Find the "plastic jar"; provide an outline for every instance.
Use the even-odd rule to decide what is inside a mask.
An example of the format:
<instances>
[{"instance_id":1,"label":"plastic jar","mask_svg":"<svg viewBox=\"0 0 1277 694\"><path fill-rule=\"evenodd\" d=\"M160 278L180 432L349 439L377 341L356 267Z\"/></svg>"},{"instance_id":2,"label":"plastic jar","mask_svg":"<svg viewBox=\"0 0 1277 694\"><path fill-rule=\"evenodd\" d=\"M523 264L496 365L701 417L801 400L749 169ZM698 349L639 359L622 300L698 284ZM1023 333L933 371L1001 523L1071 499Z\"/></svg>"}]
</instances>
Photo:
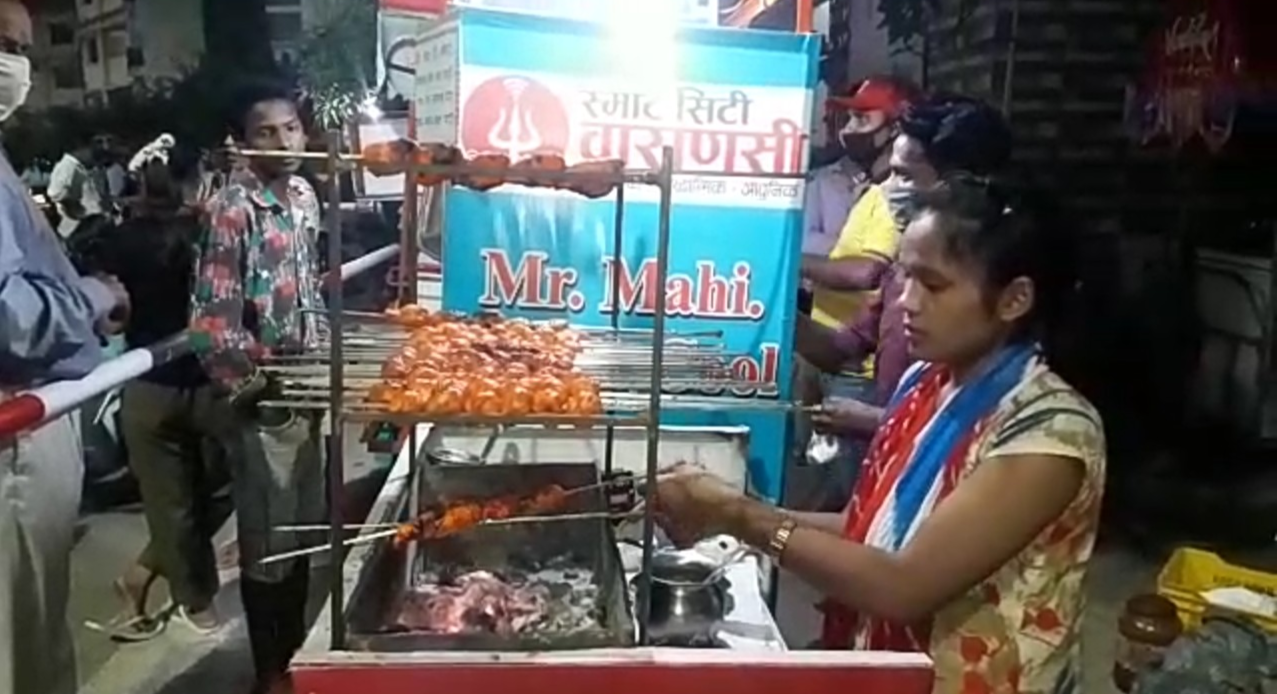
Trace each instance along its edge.
<instances>
[{"instance_id":1,"label":"plastic jar","mask_svg":"<svg viewBox=\"0 0 1277 694\"><path fill-rule=\"evenodd\" d=\"M1160 595L1146 594L1129 598L1118 622L1118 638L1113 675L1114 683L1122 692L1130 692L1139 674L1159 665L1165 651L1184 631L1173 603Z\"/></svg>"}]
</instances>

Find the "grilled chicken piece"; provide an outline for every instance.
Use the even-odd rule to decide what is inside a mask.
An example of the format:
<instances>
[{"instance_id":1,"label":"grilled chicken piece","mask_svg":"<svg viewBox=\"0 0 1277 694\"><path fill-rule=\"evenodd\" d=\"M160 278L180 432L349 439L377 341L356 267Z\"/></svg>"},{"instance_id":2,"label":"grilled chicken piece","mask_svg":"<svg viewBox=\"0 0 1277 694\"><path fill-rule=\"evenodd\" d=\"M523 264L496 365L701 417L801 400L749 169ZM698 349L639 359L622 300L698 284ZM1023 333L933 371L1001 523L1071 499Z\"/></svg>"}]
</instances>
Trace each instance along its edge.
<instances>
[{"instance_id":1,"label":"grilled chicken piece","mask_svg":"<svg viewBox=\"0 0 1277 694\"><path fill-rule=\"evenodd\" d=\"M468 500L455 502L440 509L426 511L413 520L400 525L394 539L395 546L400 547L412 540L443 538L472 528L486 521L503 520L509 518L549 514L564 509L569 497L568 492L558 485L551 484L528 496L503 496L482 501Z\"/></svg>"},{"instance_id":2,"label":"grilled chicken piece","mask_svg":"<svg viewBox=\"0 0 1277 694\"><path fill-rule=\"evenodd\" d=\"M552 154L533 154L510 167L515 170L510 177L511 182L533 187L557 188L562 186L560 180L536 175L541 172L560 173L567 169L565 160L561 156Z\"/></svg>"},{"instance_id":3,"label":"grilled chicken piece","mask_svg":"<svg viewBox=\"0 0 1277 694\"><path fill-rule=\"evenodd\" d=\"M464 158L460 151L453 146L435 143L419 143L414 158L416 163L421 166L445 166L458 164L463 162ZM428 187L444 182L450 178L446 174L419 172L416 177L419 185Z\"/></svg>"},{"instance_id":4,"label":"grilled chicken piece","mask_svg":"<svg viewBox=\"0 0 1277 694\"><path fill-rule=\"evenodd\" d=\"M510 159L504 154L484 154L472 158L468 163L472 166L477 168L497 170L495 173L477 173L464 177L458 181L459 184L478 191L486 191L506 183L503 177L506 169L510 168Z\"/></svg>"},{"instance_id":5,"label":"grilled chicken piece","mask_svg":"<svg viewBox=\"0 0 1277 694\"><path fill-rule=\"evenodd\" d=\"M613 180L607 180L624 172L624 160L604 160L579 163L567 168L567 172L586 175L591 174L600 174L602 178L593 181L589 178L577 178L566 181L562 186L588 198L601 198L611 194L617 185Z\"/></svg>"},{"instance_id":6,"label":"grilled chicken piece","mask_svg":"<svg viewBox=\"0 0 1277 694\"><path fill-rule=\"evenodd\" d=\"M423 172L419 170L416 175L416 179L419 186L430 187L441 183L447 180L447 177L441 174ZM420 149L414 153L415 163L420 166L427 166L442 165L434 157L429 150Z\"/></svg>"},{"instance_id":7,"label":"grilled chicken piece","mask_svg":"<svg viewBox=\"0 0 1277 694\"><path fill-rule=\"evenodd\" d=\"M392 321L409 328L419 328L430 324L436 317L427 309L414 303L403 306L390 307L385 310L384 315Z\"/></svg>"},{"instance_id":8,"label":"grilled chicken piece","mask_svg":"<svg viewBox=\"0 0 1277 694\"><path fill-rule=\"evenodd\" d=\"M416 144L406 139L399 139L393 141L369 144L363 148L362 155L364 168L374 175L381 177L402 174L406 169L407 163L416 149Z\"/></svg>"}]
</instances>

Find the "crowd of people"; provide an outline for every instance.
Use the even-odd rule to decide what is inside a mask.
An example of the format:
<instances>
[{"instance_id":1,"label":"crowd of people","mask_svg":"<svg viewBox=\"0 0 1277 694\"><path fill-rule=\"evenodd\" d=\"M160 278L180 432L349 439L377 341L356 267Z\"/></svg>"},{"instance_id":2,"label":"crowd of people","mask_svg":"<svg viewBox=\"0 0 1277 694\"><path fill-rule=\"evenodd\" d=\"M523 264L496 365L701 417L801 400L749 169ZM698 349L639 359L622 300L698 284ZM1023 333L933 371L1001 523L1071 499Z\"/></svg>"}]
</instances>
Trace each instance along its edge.
<instances>
[{"instance_id":1,"label":"crowd of people","mask_svg":"<svg viewBox=\"0 0 1277 694\"><path fill-rule=\"evenodd\" d=\"M288 691L286 666L303 639L309 566L304 559L262 565L264 556L296 547L296 537L271 531L277 524L318 522L324 504L319 422L315 417L257 406L276 388L256 363L261 354L313 347L324 330L317 247L320 224L317 194L297 173L299 159L237 162L216 153L192 162L172 136L160 134L122 166L111 138L97 137L67 153L47 175L31 166L23 178L0 158L0 399L38 385L84 376L105 359L104 341L120 334L132 346L144 346L188 328L195 354L159 367L125 386L121 416L130 465L140 487L151 541L117 585L125 604L125 617L109 625L113 636L131 641L151 638L165 620L177 620L202 635L222 627L213 599L219 589L213 535L234 508L237 517L242 596L256 673L254 692ZM76 423L66 414L0 446L0 691L69 693L77 689L73 642L67 621L70 555L79 507L83 466ZM308 142L293 89L264 81L244 84L226 113L232 139L249 148L301 152ZM22 106L30 86L31 20L22 2L0 0L0 78L0 112L6 118ZM153 610L147 595L158 577L167 580L173 606ZM55 224L40 212L31 194L41 186L58 211Z\"/></svg>"},{"instance_id":2,"label":"crowd of people","mask_svg":"<svg viewBox=\"0 0 1277 694\"><path fill-rule=\"evenodd\" d=\"M900 80L872 78L829 105L842 156L809 177L801 274L812 307L797 320L796 349L805 366L800 378L822 403L803 460L828 472L820 495L782 509L754 499L687 465L661 475L656 508L664 531L679 543L727 532L768 553L786 569L827 594L824 647L924 651L936 662L936 692L1076 692L1083 575L1096 536L1105 465L1103 429L1095 408L1050 369L1047 345L1054 317L1074 287L1069 271L1069 233L1028 194L1000 178L1012 152L1011 132L998 111L974 99L925 93ZM320 521L324 505L321 423L317 416L262 406L279 388L259 365L261 355L312 349L325 333L318 253L320 205L314 190L298 173L299 159L235 161L216 153L184 158L182 144L161 133L123 164L112 139L98 136L67 153L48 173L34 167L21 177L0 157L0 401L31 386L83 376L104 360L103 341L116 334L138 347L188 328L195 354L160 367L125 386L121 427L150 529L149 544L118 583L125 615L110 626L117 639L148 640L169 619L207 635L223 626L214 601L219 585L213 533L236 511L241 587L259 692L288 691L287 665L304 638L309 566L305 558L263 564L261 559L296 548L299 537L272 528ZM69 566L82 472L76 425L65 415L0 447L0 692L75 692L74 652L66 618ZM229 136L247 149L302 151L308 142L300 111L287 85L245 83L228 109ZM20 109L30 82L31 18L17 0L0 2L0 117ZM58 208L56 225L41 215L30 194L42 186ZM152 610L150 588L167 580L173 606Z\"/></svg>"}]
</instances>

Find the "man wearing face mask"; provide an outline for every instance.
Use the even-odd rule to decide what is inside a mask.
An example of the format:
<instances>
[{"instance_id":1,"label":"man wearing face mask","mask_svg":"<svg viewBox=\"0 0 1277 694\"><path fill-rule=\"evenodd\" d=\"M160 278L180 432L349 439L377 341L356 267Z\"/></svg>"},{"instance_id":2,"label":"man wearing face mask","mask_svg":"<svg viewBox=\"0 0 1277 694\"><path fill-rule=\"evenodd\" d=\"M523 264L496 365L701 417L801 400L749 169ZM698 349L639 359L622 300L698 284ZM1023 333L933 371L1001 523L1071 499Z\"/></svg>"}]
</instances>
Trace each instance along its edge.
<instances>
[{"instance_id":1,"label":"man wearing face mask","mask_svg":"<svg viewBox=\"0 0 1277 694\"><path fill-rule=\"evenodd\" d=\"M837 243L852 209L866 190L885 175L885 162L881 154L890 143L890 115L899 109L894 103L895 95L911 94L911 88L886 78L870 78L857 86L850 97L829 97L826 107L832 117L842 116L842 124L835 135L841 155L837 160L812 172L807 188L804 210L804 232L802 250L804 256L827 257Z\"/></svg>"},{"instance_id":2,"label":"man wearing face mask","mask_svg":"<svg viewBox=\"0 0 1277 694\"><path fill-rule=\"evenodd\" d=\"M62 416L32 431L0 441L0 692L70 694L76 690L74 650L66 613L69 594L69 566L83 473L79 434L69 416ZM118 332L127 316L129 296L115 278L78 277L60 243L5 156L0 153L0 402L30 388L52 381L83 377L103 360L101 336ZM25 55L32 42L31 18L17 0L0 0L0 122L9 118L23 104L30 87L30 65Z\"/></svg>"},{"instance_id":3,"label":"man wearing face mask","mask_svg":"<svg viewBox=\"0 0 1277 694\"><path fill-rule=\"evenodd\" d=\"M803 281L813 286L812 320L833 330L852 319L859 308L871 300L895 254L898 232L879 182L886 178L891 143L897 132L897 119L916 92L908 85L888 78L871 78L862 83L851 97L830 100L832 107L847 109L848 122L839 134L848 161L854 162L861 174L863 188L828 250L805 240L801 268ZM839 508L849 493L863 453L862 442L815 436L807 448L807 462L826 466L828 480L819 487L825 498L812 502L821 508ZM872 401L873 390L871 357L820 377L821 400L842 399Z\"/></svg>"}]
</instances>

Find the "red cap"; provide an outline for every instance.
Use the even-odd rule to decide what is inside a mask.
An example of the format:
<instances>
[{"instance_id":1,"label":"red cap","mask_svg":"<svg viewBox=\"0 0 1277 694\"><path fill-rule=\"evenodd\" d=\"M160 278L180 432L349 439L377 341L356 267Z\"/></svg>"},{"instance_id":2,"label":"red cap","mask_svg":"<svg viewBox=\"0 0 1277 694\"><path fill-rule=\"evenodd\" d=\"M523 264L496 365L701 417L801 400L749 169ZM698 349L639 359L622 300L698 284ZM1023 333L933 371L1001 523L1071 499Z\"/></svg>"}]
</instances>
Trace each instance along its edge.
<instances>
[{"instance_id":1,"label":"red cap","mask_svg":"<svg viewBox=\"0 0 1277 694\"><path fill-rule=\"evenodd\" d=\"M864 112L882 111L892 118L898 116L911 101L911 90L898 82L885 78L871 77L860 83L848 97L830 97L827 101L827 108L834 110L844 110Z\"/></svg>"}]
</instances>

